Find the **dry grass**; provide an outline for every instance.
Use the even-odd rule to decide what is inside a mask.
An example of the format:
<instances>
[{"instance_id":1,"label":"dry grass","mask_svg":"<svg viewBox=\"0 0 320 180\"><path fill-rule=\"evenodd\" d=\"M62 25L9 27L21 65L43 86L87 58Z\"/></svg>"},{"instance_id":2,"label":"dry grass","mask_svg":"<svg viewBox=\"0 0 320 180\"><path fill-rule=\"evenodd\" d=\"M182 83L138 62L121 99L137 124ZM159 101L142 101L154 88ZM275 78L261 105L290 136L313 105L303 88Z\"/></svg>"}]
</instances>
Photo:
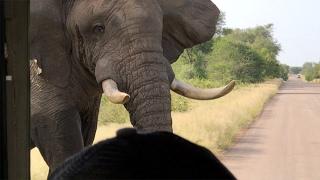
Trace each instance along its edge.
<instances>
[{"instance_id":1,"label":"dry grass","mask_svg":"<svg viewBox=\"0 0 320 180\"><path fill-rule=\"evenodd\" d=\"M234 137L241 129L247 127L260 113L264 105L277 91L281 83L281 80L273 80L265 83L239 88L227 96L214 101L191 101L192 107L190 111L183 113L172 113L173 119L173 126L175 133L198 144L205 146L214 152L218 153L225 148L231 145ZM31 176L33 180L41 180L46 178L48 171L48 169L37 149L31 151ZM106 126L100 126L98 129L95 142L114 136L116 131L124 127L131 127L131 124L109 124Z\"/></svg>"},{"instance_id":2,"label":"dry grass","mask_svg":"<svg viewBox=\"0 0 320 180\"><path fill-rule=\"evenodd\" d=\"M316 83L320 83L320 79L315 79L311 82Z\"/></svg>"},{"instance_id":3,"label":"dry grass","mask_svg":"<svg viewBox=\"0 0 320 180\"><path fill-rule=\"evenodd\" d=\"M175 133L198 144L202 145L217 153L231 145L234 138L240 130L248 126L260 113L264 105L268 100L271 97L277 92L281 82L280 80L273 80L265 83L239 88L228 95L217 100L209 101L193 101L193 106L192 110L186 113L173 113L173 125Z\"/></svg>"},{"instance_id":4,"label":"dry grass","mask_svg":"<svg viewBox=\"0 0 320 180\"><path fill-rule=\"evenodd\" d=\"M31 158L31 165L30 169L31 173L31 179L34 180L45 180L47 176L48 172L48 168L40 154L37 148L34 148L31 152L30 154Z\"/></svg>"},{"instance_id":5,"label":"dry grass","mask_svg":"<svg viewBox=\"0 0 320 180\"><path fill-rule=\"evenodd\" d=\"M37 148L34 148L31 152L31 179L34 180L45 180L47 177L48 171L48 167L41 156ZM97 134L96 132L95 143L96 143L104 139L114 137L117 130L126 127L131 127L131 125L129 124L110 124L106 126L100 126L98 129Z\"/></svg>"}]
</instances>

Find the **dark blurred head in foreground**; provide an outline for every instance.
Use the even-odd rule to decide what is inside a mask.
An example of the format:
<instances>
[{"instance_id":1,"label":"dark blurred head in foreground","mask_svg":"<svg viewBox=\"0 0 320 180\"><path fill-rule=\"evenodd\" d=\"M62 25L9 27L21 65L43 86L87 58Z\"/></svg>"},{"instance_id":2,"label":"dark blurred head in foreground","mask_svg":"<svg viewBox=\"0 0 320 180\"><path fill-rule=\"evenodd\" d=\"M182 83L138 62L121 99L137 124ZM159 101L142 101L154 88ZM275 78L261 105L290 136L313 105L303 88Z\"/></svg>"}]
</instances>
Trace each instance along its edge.
<instances>
[{"instance_id":1,"label":"dark blurred head in foreground","mask_svg":"<svg viewBox=\"0 0 320 180\"><path fill-rule=\"evenodd\" d=\"M181 178L186 179L235 179L234 177L210 151L205 148L192 143L178 136L171 133L161 132L146 134L139 134L133 129L124 129L117 132L117 137L103 141L93 146L86 149L70 158L66 161L52 173L49 179L53 180L62 179L86 179L90 180L97 179L115 179L119 178L134 179L164 179L168 178L173 179Z\"/></svg>"}]
</instances>

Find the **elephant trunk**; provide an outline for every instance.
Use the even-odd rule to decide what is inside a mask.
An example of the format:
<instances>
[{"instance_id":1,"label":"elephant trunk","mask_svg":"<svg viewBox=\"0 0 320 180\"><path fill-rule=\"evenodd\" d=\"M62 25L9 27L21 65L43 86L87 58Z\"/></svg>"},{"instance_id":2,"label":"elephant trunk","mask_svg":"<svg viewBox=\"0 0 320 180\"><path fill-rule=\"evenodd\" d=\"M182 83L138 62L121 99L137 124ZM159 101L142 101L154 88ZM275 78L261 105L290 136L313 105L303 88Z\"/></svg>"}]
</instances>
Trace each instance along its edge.
<instances>
[{"instance_id":1,"label":"elephant trunk","mask_svg":"<svg viewBox=\"0 0 320 180\"><path fill-rule=\"evenodd\" d=\"M127 86L126 88L131 97L128 103L124 104L130 115L130 120L134 127L140 132L167 131L172 132L171 106L170 85L174 77L172 73L168 72L168 68L171 69L170 65L164 58L161 53L153 52L142 52L132 57L134 63L132 63L130 69L126 79Z\"/></svg>"},{"instance_id":2,"label":"elephant trunk","mask_svg":"<svg viewBox=\"0 0 320 180\"><path fill-rule=\"evenodd\" d=\"M129 42L122 50L125 52L130 52L125 56L109 55L99 60L96 66L96 77L108 98L115 103L124 104L130 115L130 120L133 126L140 132L168 131L172 133L171 105L170 86L174 78L174 74L168 61L164 58L162 50L161 43L156 41L158 41L162 38L150 36L148 37L132 37L133 41Z\"/></svg>"}]
</instances>

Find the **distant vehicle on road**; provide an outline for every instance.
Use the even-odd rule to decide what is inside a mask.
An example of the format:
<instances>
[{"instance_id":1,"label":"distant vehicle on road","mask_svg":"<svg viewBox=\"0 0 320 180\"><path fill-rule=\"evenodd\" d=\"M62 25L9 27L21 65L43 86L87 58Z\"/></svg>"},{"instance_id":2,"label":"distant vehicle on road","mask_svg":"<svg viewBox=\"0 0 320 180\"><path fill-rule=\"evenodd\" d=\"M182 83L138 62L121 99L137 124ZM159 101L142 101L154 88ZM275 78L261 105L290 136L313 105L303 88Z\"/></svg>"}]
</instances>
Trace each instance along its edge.
<instances>
[{"instance_id":1,"label":"distant vehicle on road","mask_svg":"<svg viewBox=\"0 0 320 180\"><path fill-rule=\"evenodd\" d=\"M301 78L301 74L297 74L297 78Z\"/></svg>"}]
</instances>

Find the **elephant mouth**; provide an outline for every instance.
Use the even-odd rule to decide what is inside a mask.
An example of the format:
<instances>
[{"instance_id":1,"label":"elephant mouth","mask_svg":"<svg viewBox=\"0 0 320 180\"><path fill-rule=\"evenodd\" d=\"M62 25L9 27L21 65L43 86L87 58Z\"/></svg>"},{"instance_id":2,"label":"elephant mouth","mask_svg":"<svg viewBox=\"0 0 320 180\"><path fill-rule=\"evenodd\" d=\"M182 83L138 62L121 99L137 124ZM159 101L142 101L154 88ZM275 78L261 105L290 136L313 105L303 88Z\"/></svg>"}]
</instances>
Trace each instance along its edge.
<instances>
[{"instance_id":1,"label":"elephant mouth","mask_svg":"<svg viewBox=\"0 0 320 180\"><path fill-rule=\"evenodd\" d=\"M218 88L205 89L197 88L176 79L174 79L171 85L171 90L182 96L193 99L200 100L211 100L219 98L224 96L231 92L234 89L235 85L235 81L231 81L229 84L224 87ZM106 96L110 101L111 102L115 104L124 104L128 102L130 98L130 95L124 92L121 92L118 88L117 84L114 80L110 79L109 79L102 81L102 85L103 91Z\"/></svg>"}]
</instances>

